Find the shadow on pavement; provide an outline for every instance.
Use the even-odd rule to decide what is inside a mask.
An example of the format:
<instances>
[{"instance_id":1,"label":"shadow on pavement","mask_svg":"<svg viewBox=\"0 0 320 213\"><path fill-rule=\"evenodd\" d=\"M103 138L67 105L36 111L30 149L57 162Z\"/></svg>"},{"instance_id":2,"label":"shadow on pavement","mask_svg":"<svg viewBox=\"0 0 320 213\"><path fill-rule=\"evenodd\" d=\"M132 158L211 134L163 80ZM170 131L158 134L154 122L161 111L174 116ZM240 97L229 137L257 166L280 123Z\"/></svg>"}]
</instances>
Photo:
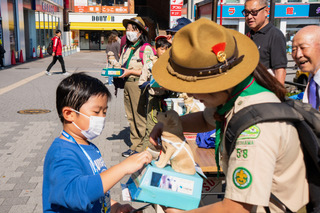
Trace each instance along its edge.
<instances>
[{"instance_id":1,"label":"shadow on pavement","mask_svg":"<svg viewBox=\"0 0 320 213\"><path fill-rule=\"evenodd\" d=\"M130 140L130 135L129 137L130 132L130 128L128 127L126 127L120 131L119 134L115 135L117 134L112 134L111 137L107 137L106 139L111 141L112 140L117 140L121 139L124 140L125 144L130 147L132 144Z\"/></svg>"}]
</instances>

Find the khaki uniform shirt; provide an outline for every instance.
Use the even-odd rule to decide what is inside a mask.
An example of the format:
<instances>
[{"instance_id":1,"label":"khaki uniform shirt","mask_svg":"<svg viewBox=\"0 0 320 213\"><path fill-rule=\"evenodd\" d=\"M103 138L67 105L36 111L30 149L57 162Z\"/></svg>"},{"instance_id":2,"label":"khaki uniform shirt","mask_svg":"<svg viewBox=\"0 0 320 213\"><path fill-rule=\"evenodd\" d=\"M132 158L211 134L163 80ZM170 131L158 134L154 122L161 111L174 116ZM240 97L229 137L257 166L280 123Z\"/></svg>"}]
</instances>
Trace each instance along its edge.
<instances>
[{"instance_id":1,"label":"khaki uniform shirt","mask_svg":"<svg viewBox=\"0 0 320 213\"><path fill-rule=\"evenodd\" d=\"M220 147L220 151L222 158L222 167L226 177L227 186L226 188L225 197L232 200L249 204L254 205L252 212L265 212L262 206L269 206L272 212L284 212L272 203L269 203L270 195L272 193L291 210L295 212L308 203L308 184L306 178L306 170L303 158L303 154L296 128L291 124L287 122L264 122L252 126L240 134L236 142L236 146L229 159L224 148L225 138L223 138ZM228 123L234 114L243 108L253 104L269 102L280 102L278 98L272 93L268 92L263 92L258 94L244 97L238 97L235 102L234 106L226 116L226 122Z\"/></svg>"},{"instance_id":2,"label":"khaki uniform shirt","mask_svg":"<svg viewBox=\"0 0 320 213\"><path fill-rule=\"evenodd\" d=\"M158 57L157 56L153 56L155 57L150 58L152 63L147 66L144 66L142 70L142 73L139 79L139 86L146 82L151 80L151 78L152 74L150 70L152 70L153 64L157 61ZM148 92L152 95L161 95L165 94L165 90L164 89L156 88L149 87Z\"/></svg>"},{"instance_id":3,"label":"khaki uniform shirt","mask_svg":"<svg viewBox=\"0 0 320 213\"><path fill-rule=\"evenodd\" d=\"M142 64L142 60L140 58L139 53L141 48L140 46L138 50L136 50L130 61L128 68L130 71L130 69L137 70L142 70L143 66L149 67L147 66L152 66L152 63L151 58L155 57L152 49L149 45L145 47L145 48L143 56L143 60L144 64ZM125 52L121 54L119 61L122 65L128 60L131 50L131 48L127 48ZM129 78L136 78L138 77L134 75L130 75Z\"/></svg>"}]
</instances>

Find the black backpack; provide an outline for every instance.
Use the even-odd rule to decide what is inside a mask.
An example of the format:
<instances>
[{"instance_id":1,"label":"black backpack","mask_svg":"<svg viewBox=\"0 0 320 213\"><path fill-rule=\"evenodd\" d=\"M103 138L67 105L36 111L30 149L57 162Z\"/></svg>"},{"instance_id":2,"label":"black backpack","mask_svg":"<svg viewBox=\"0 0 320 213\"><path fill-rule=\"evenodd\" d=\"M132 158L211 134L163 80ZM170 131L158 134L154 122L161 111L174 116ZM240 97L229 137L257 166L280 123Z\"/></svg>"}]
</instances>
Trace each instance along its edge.
<instances>
[{"instance_id":1,"label":"black backpack","mask_svg":"<svg viewBox=\"0 0 320 213\"><path fill-rule=\"evenodd\" d=\"M53 41L51 40L47 48L47 53L50 55L54 54L53 53Z\"/></svg>"},{"instance_id":2,"label":"black backpack","mask_svg":"<svg viewBox=\"0 0 320 213\"><path fill-rule=\"evenodd\" d=\"M263 122L286 121L293 123L298 132L304 155L304 159L306 167L308 184L309 184L309 203L307 206L307 212L320 212L320 113L310 105L302 102L291 99L287 99L285 102L279 103L267 103L252 105L244 108L235 114L231 119L227 127L225 134L225 147L229 157L234 149L237 138L244 130L255 124ZM281 201L280 201L271 193L271 199L274 199L284 205ZM286 206L287 212L292 212L287 208Z\"/></svg>"}]
</instances>

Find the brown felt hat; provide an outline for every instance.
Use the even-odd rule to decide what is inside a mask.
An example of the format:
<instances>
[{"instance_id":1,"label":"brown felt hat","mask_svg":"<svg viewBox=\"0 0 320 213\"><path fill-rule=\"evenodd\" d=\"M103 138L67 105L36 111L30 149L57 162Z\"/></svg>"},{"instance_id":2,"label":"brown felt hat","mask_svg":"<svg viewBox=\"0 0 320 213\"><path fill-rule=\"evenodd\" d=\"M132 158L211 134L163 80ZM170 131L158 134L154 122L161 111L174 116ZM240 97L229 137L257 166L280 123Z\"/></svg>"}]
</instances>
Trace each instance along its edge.
<instances>
[{"instance_id":1,"label":"brown felt hat","mask_svg":"<svg viewBox=\"0 0 320 213\"><path fill-rule=\"evenodd\" d=\"M140 30L142 30L146 35L148 32L147 28L145 24L145 23L141 17L133 17L135 18L128 19L124 19L122 22L125 28L127 28L128 23L129 24L133 24L137 25Z\"/></svg>"},{"instance_id":2,"label":"brown felt hat","mask_svg":"<svg viewBox=\"0 0 320 213\"><path fill-rule=\"evenodd\" d=\"M202 18L184 27L175 34L171 48L164 53L157 61L154 65L152 71L153 76L158 83L165 88L176 92L197 93L210 93L222 91L234 87L242 81L254 71L259 61L259 53L256 45L250 38L234 30L228 29L217 24L207 19Z\"/></svg>"}]
</instances>

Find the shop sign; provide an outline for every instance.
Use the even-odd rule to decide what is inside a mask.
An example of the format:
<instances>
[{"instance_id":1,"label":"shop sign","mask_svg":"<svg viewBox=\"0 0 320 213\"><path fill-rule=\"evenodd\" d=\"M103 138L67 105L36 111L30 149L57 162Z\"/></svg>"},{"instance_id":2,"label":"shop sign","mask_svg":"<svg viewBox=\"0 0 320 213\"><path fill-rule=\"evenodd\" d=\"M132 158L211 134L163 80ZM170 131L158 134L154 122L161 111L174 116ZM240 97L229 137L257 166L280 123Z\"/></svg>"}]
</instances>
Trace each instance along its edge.
<instances>
[{"instance_id":1,"label":"shop sign","mask_svg":"<svg viewBox=\"0 0 320 213\"><path fill-rule=\"evenodd\" d=\"M275 17L278 18L290 18L305 17L309 17L309 4L276 4L275 9ZM244 18L243 14L240 12L244 9L244 5L233 5L229 4L231 5L223 5L223 13L222 11L223 18ZM199 15L200 17L207 16L211 15L212 11L212 5L210 2L209 4L201 5L198 9ZM220 6L219 4L217 11L217 17L220 17ZM320 14L315 15L320 17ZM316 14L316 7L314 10ZM317 12L320 12L320 8L318 9L319 11ZM320 4L318 4L319 8ZM310 7L311 9L311 4Z\"/></svg>"},{"instance_id":2,"label":"shop sign","mask_svg":"<svg viewBox=\"0 0 320 213\"><path fill-rule=\"evenodd\" d=\"M310 4L309 15L309 17L319 17L320 15L320 4Z\"/></svg>"},{"instance_id":3,"label":"shop sign","mask_svg":"<svg viewBox=\"0 0 320 213\"><path fill-rule=\"evenodd\" d=\"M56 6L50 3L44 1L38 0L36 2L35 8L32 8L36 10L36 11L50 13L59 12L59 8Z\"/></svg>"},{"instance_id":4,"label":"shop sign","mask_svg":"<svg viewBox=\"0 0 320 213\"><path fill-rule=\"evenodd\" d=\"M290 18L305 17L309 17L309 4L287 4L282 5L278 4L276 4L275 11L275 17L278 18Z\"/></svg>"},{"instance_id":5,"label":"shop sign","mask_svg":"<svg viewBox=\"0 0 320 213\"><path fill-rule=\"evenodd\" d=\"M77 5L79 6L74 6L75 10L75 12L79 12L84 13L88 12L91 13L128 13L128 7L122 6L95 6Z\"/></svg>"},{"instance_id":6,"label":"shop sign","mask_svg":"<svg viewBox=\"0 0 320 213\"><path fill-rule=\"evenodd\" d=\"M171 28L176 24L176 20L180 18L182 14L182 12L183 0L170 0L170 28Z\"/></svg>"},{"instance_id":7,"label":"shop sign","mask_svg":"<svg viewBox=\"0 0 320 213\"><path fill-rule=\"evenodd\" d=\"M92 18L92 22L108 22L106 21L110 22L114 22L114 16L94 16L93 14Z\"/></svg>"}]
</instances>

